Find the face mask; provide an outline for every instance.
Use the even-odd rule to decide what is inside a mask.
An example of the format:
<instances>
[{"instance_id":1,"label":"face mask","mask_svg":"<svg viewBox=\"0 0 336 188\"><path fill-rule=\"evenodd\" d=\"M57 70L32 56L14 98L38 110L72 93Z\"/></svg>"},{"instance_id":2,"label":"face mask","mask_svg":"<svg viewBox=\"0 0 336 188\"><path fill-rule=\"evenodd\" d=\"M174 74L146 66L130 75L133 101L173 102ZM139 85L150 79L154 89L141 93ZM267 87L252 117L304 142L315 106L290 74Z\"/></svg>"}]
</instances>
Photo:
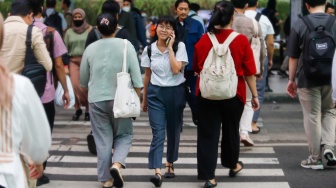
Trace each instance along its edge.
<instances>
[{"instance_id":1,"label":"face mask","mask_svg":"<svg viewBox=\"0 0 336 188\"><path fill-rule=\"evenodd\" d=\"M126 6L128 7L123 7L123 10L126 12L130 12L131 7Z\"/></svg>"},{"instance_id":2,"label":"face mask","mask_svg":"<svg viewBox=\"0 0 336 188\"><path fill-rule=\"evenodd\" d=\"M80 27L84 22L84 20L73 20L73 22L76 27Z\"/></svg>"}]
</instances>

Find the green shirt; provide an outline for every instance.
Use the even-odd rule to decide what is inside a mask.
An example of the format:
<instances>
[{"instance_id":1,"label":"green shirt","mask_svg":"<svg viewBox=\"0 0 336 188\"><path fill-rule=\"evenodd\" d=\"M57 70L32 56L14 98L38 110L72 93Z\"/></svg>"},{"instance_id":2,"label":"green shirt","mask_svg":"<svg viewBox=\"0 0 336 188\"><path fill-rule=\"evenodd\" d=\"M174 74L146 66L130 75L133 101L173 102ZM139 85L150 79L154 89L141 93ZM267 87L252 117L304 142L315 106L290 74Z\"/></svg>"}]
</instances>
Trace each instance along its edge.
<instances>
[{"instance_id":1,"label":"green shirt","mask_svg":"<svg viewBox=\"0 0 336 188\"><path fill-rule=\"evenodd\" d=\"M68 50L69 55L72 56L82 56L84 52L85 47L85 43L89 32L89 29L88 29L84 32L80 34L77 33L71 28L66 31L66 33L64 39L65 44Z\"/></svg>"},{"instance_id":2,"label":"green shirt","mask_svg":"<svg viewBox=\"0 0 336 188\"><path fill-rule=\"evenodd\" d=\"M106 39L102 39L95 42L88 46L85 51L82 60L80 68L80 83L81 87L88 88L89 92L88 95L88 99L89 103L93 103L103 101L112 100L114 99L117 85L117 73L121 72L122 68L123 60L123 54L124 44L123 39L115 38L108 38ZM134 89L135 88L142 88L143 86L142 78L136 52L132 44L127 40L127 66L126 71L130 74Z\"/></svg>"}]
</instances>

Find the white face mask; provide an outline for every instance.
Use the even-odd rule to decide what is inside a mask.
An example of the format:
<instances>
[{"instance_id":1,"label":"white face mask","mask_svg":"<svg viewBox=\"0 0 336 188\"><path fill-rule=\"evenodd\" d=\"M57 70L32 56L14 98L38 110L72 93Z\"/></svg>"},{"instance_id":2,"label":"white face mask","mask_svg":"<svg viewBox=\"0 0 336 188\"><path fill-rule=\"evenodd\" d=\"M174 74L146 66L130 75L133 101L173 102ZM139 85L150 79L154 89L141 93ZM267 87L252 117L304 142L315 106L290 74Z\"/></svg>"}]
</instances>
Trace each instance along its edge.
<instances>
[{"instance_id":1,"label":"white face mask","mask_svg":"<svg viewBox=\"0 0 336 188\"><path fill-rule=\"evenodd\" d=\"M127 6L126 6L122 8L125 12L130 12L131 7Z\"/></svg>"}]
</instances>

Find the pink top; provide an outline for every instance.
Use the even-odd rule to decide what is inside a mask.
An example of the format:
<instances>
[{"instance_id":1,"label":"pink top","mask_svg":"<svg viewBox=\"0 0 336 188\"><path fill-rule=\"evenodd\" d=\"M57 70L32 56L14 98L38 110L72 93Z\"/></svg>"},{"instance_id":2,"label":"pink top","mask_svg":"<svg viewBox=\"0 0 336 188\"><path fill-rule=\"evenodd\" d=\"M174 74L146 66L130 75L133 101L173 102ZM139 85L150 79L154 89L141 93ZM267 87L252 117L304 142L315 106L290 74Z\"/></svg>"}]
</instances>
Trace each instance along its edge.
<instances>
[{"instance_id":1,"label":"pink top","mask_svg":"<svg viewBox=\"0 0 336 188\"><path fill-rule=\"evenodd\" d=\"M41 97L42 103L48 103L54 100L55 93L54 80L53 82L52 72L48 72L47 75L47 83L45 89L44 95ZM53 38L54 38L54 58L60 57L61 56L66 53L67 53L67 50L63 41L59 33L55 30ZM34 21L34 26L38 27L42 32L44 37L46 34L47 26L39 19L35 18Z\"/></svg>"}]
</instances>

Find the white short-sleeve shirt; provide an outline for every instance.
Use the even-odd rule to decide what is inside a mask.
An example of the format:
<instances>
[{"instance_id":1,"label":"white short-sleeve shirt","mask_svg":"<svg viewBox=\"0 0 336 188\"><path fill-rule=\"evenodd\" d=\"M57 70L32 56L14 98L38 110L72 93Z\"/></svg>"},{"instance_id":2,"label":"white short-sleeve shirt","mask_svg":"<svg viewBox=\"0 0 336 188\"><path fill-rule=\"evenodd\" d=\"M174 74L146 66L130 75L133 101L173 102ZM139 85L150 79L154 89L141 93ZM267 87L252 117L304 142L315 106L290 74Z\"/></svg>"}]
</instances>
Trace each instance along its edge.
<instances>
[{"instance_id":1,"label":"white short-sleeve shirt","mask_svg":"<svg viewBox=\"0 0 336 188\"><path fill-rule=\"evenodd\" d=\"M259 23L261 27L264 40L265 38L266 40L266 35L272 35L274 34L274 30L272 25L270 21L266 16L262 15L260 18ZM252 10L249 10L245 11L245 16L249 17L250 18L255 19L255 17L257 13L257 12Z\"/></svg>"},{"instance_id":2,"label":"white short-sleeve shirt","mask_svg":"<svg viewBox=\"0 0 336 188\"><path fill-rule=\"evenodd\" d=\"M188 58L185 45L183 42L179 42L177 51L175 57L178 62L182 62L182 68L180 73L174 75L171 69L168 49L163 53L158 49L157 45L157 41L151 44L151 61L149 58L147 50L147 46L144 50L141 59L141 66L146 68L150 68L152 72L151 76L150 81L153 85L164 87L176 86L181 84L185 82L184 73L184 68L188 63Z\"/></svg>"}]
</instances>

